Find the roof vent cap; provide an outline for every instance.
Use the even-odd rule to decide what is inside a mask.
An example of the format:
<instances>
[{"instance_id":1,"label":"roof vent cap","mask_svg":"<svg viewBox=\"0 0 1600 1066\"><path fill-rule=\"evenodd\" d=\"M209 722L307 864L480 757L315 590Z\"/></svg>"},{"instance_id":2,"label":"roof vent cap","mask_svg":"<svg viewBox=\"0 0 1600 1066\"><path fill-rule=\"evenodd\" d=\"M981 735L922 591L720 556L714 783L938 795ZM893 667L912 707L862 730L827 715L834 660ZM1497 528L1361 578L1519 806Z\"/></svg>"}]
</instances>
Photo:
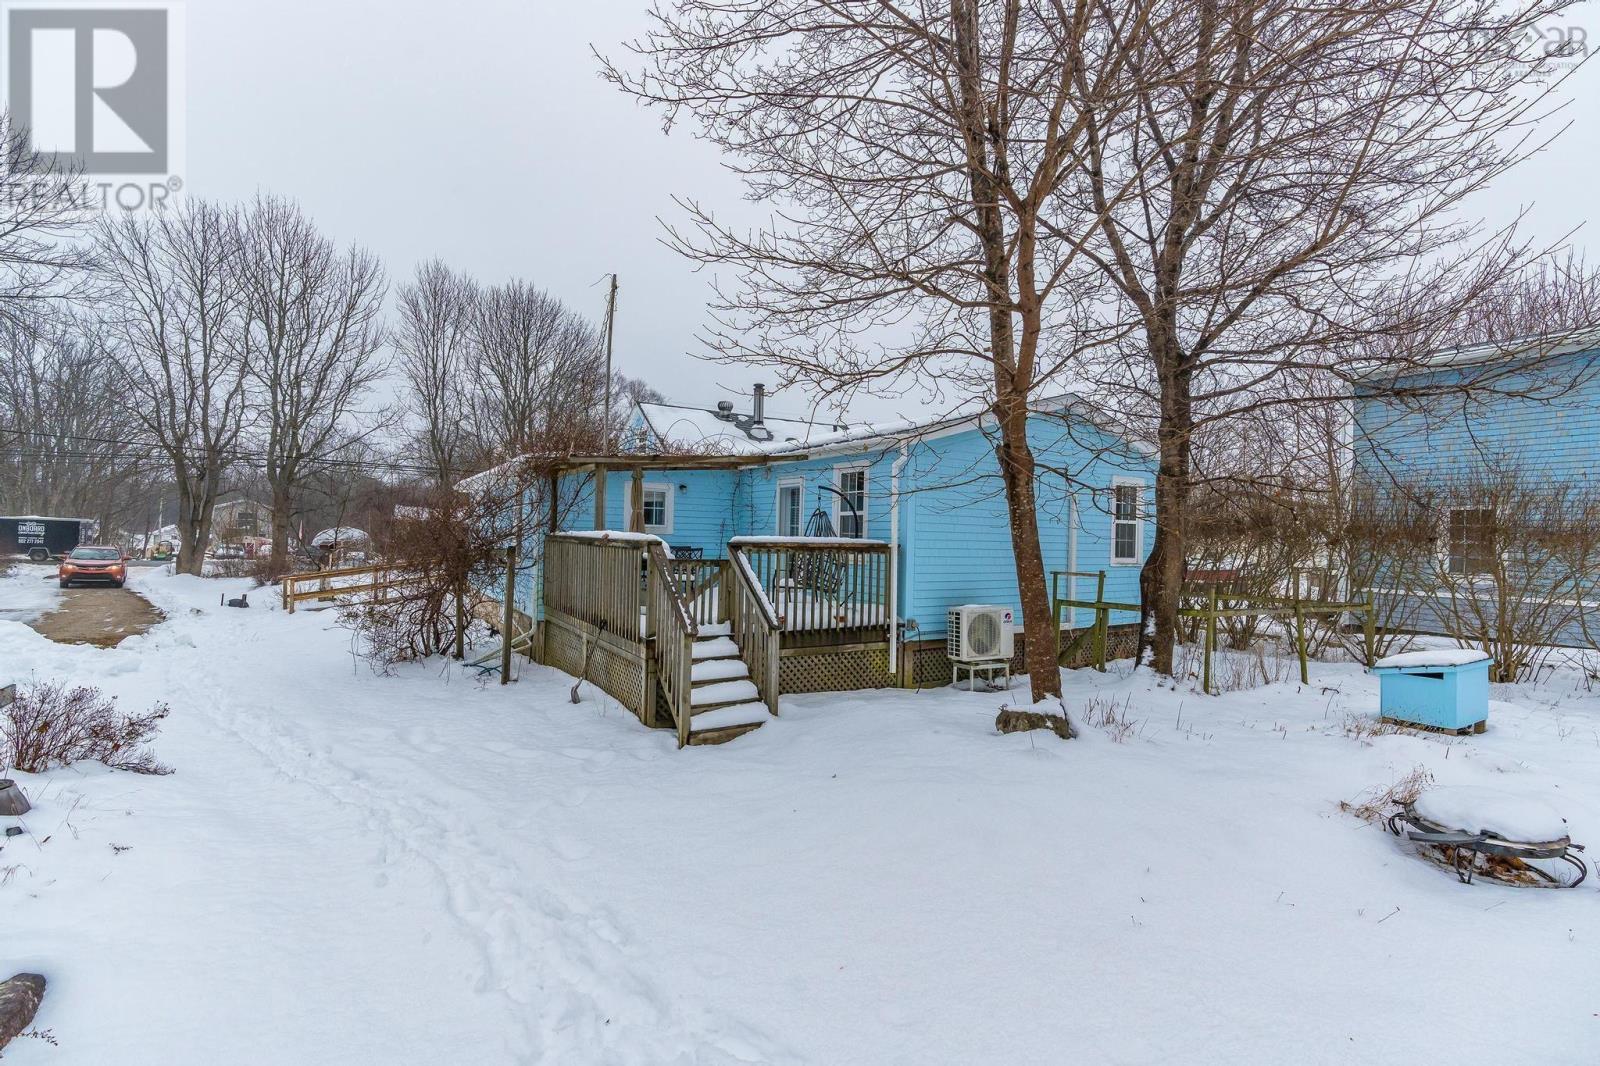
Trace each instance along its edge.
<instances>
[{"instance_id":1,"label":"roof vent cap","mask_svg":"<svg viewBox=\"0 0 1600 1066\"><path fill-rule=\"evenodd\" d=\"M725 421L733 421L733 415L734 405L732 401L724 400L717 403L716 417Z\"/></svg>"}]
</instances>

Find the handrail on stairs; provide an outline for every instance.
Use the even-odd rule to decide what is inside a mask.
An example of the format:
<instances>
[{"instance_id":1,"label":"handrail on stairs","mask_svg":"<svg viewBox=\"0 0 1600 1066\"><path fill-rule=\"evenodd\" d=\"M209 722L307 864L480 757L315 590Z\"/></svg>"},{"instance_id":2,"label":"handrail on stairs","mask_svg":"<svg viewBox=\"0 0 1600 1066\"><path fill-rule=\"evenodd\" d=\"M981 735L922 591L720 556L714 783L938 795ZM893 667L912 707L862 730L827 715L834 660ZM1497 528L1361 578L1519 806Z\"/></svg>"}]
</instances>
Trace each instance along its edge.
<instances>
[{"instance_id":1,"label":"handrail on stairs","mask_svg":"<svg viewBox=\"0 0 1600 1066\"><path fill-rule=\"evenodd\" d=\"M665 550L660 543L651 543L648 548L647 581L647 631L654 636L654 656L658 675L676 726L678 745L681 749L689 740L692 711L692 685L693 645L699 634L699 626L674 574Z\"/></svg>"},{"instance_id":2,"label":"handrail on stairs","mask_svg":"<svg viewBox=\"0 0 1600 1066\"><path fill-rule=\"evenodd\" d=\"M731 574L727 584L731 592L730 621L734 637L751 678L770 714L778 716L780 650L782 626L742 546L730 545Z\"/></svg>"}]
</instances>

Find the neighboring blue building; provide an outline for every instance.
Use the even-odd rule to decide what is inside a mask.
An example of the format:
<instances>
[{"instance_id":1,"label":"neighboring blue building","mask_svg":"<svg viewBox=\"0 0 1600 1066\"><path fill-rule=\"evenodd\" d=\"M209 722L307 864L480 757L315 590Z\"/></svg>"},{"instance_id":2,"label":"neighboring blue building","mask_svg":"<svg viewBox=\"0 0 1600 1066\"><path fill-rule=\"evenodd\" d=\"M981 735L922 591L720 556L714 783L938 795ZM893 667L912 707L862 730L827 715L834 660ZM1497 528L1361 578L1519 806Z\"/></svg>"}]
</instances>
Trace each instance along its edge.
<instances>
[{"instance_id":1,"label":"neighboring blue building","mask_svg":"<svg viewBox=\"0 0 1600 1066\"><path fill-rule=\"evenodd\" d=\"M1443 612L1461 613L1464 597L1479 617L1493 612L1492 574L1516 573L1515 584L1571 585L1577 575L1571 566L1558 566L1521 532L1538 528L1540 500L1578 500L1600 486L1600 337L1570 335L1555 339L1517 341L1445 351L1405 374L1369 375L1354 391L1352 444L1355 482L1363 494L1359 505L1380 508L1409 502L1419 520L1433 522L1434 557L1406 565L1410 576L1385 582L1379 593L1394 596L1401 627L1430 632L1451 632ZM1556 625L1574 642L1573 618ZM1548 611L1539 619L1548 629L1551 619Z\"/></svg>"}]
</instances>

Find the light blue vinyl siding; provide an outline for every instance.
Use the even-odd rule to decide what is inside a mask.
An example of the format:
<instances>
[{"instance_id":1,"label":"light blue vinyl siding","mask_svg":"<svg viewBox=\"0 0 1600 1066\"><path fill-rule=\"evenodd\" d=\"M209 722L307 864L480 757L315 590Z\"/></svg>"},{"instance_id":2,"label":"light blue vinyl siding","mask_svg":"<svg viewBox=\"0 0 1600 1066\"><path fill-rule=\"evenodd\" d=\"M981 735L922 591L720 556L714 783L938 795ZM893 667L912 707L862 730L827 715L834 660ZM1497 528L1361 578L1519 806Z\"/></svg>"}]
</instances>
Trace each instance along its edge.
<instances>
[{"instance_id":1,"label":"light blue vinyl siding","mask_svg":"<svg viewBox=\"0 0 1600 1066\"><path fill-rule=\"evenodd\" d=\"M1007 508L993 442L983 430L971 428L907 442L899 489L898 615L908 623L907 640L943 637L947 609L966 603L1000 604L1021 611ZM828 491L841 467L865 466L867 473L866 537L875 540L891 540L894 466L903 453L900 445L875 442L869 447L733 471L646 471L645 484L669 484L673 493L673 531L663 537L669 544L702 547L707 557L725 557L727 541L734 536L774 536L778 534L778 485L796 480L802 485L801 532L820 507L837 529L837 497ZM1072 543L1071 516L1077 515L1077 570L1107 570L1106 596L1113 601L1138 602L1139 567L1151 548L1153 533L1149 514L1143 516L1139 561L1125 565L1112 564L1111 485L1122 477L1141 483L1144 507L1153 506L1154 461L1076 419L1035 416L1030 422L1030 439L1038 469L1039 532L1046 573L1069 570ZM566 477L563 491L576 493L576 502L566 510L565 529L593 529L593 486L587 474ZM608 475L606 528L624 529L623 501L631 483L630 473L618 470ZM1096 580L1086 577L1077 581L1076 597L1092 599ZM1093 621L1091 613L1081 610L1067 623L1085 627ZM1133 612L1115 612L1112 624L1137 622Z\"/></svg>"},{"instance_id":2,"label":"light blue vinyl siding","mask_svg":"<svg viewBox=\"0 0 1600 1066\"><path fill-rule=\"evenodd\" d=\"M1358 481L1379 496L1408 489L1429 490L1440 508L1482 506L1474 487L1510 477L1520 489L1537 489L1541 484L1580 492L1593 491L1600 476L1600 351L1590 350L1518 365L1502 363L1447 369L1399 380L1397 387L1462 389L1405 401L1370 385L1357 390L1354 408L1353 451ZM1402 626L1424 632L1447 632L1451 629L1449 600L1441 590L1410 588L1388 594ZM1558 643L1586 644L1572 614L1558 611L1546 620ZM1493 619L1497 607L1488 593L1471 610ZM1522 577L1529 589L1548 585L1550 580L1530 570ZM1448 551L1447 517L1439 513L1440 553Z\"/></svg>"},{"instance_id":3,"label":"light blue vinyl siding","mask_svg":"<svg viewBox=\"0 0 1600 1066\"><path fill-rule=\"evenodd\" d=\"M967 603L990 603L1021 610L1008 513L993 443L984 432L975 429L913 445L913 475L903 487L914 535L906 542L908 576L902 614L917 627L908 634L913 639L943 636L948 608ZM1030 421L1029 437L1037 468L1036 493L1040 542L1045 572L1068 571L1072 536L1069 494L1077 500L1077 571L1107 571L1106 596L1113 601L1138 603L1139 565L1111 565L1110 487L1114 478L1123 477L1153 486L1153 461L1129 450L1080 422L1035 415ZM1095 578L1082 578L1076 592L1082 599L1093 599ZM1149 517L1144 520L1140 564L1152 547ZM1133 612L1114 612L1112 625L1137 622ZM1089 612L1080 610L1076 622L1080 627L1093 621Z\"/></svg>"},{"instance_id":4,"label":"light blue vinyl siding","mask_svg":"<svg viewBox=\"0 0 1600 1066\"><path fill-rule=\"evenodd\" d=\"M1600 352L1592 351L1552 358L1521 374L1498 372L1473 396L1448 393L1406 403L1368 389L1358 391L1355 409L1355 456L1359 473L1365 482L1379 489L1391 483L1441 485L1494 469L1580 485L1600 476ZM1401 385L1458 384L1492 372L1478 368L1446 371L1403 379Z\"/></svg>"},{"instance_id":5,"label":"light blue vinyl siding","mask_svg":"<svg viewBox=\"0 0 1600 1066\"><path fill-rule=\"evenodd\" d=\"M645 486L664 486L672 497L672 529L661 537L667 544L703 548L707 559L725 556L727 540L738 534L737 521L735 471L646 471L644 478ZM603 529L625 530L625 501L632 485L631 472L613 471L607 475L606 518ZM570 476L564 480L570 485L579 485L577 502L567 510L566 530L590 530L596 528L593 520L594 502L592 478L587 474Z\"/></svg>"}]
</instances>

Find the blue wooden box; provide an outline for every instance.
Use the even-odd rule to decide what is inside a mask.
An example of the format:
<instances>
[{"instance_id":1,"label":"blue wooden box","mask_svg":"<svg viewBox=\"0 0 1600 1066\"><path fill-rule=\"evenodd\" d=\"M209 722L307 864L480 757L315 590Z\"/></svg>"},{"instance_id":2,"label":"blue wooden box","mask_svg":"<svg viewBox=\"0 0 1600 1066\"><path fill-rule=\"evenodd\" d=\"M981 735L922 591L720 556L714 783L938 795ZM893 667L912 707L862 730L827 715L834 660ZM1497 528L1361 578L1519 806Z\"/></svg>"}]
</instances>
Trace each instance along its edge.
<instances>
[{"instance_id":1,"label":"blue wooden box","mask_svg":"<svg viewBox=\"0 0 1600 1066\"><path fill-rule=\"evenodd\" d=\"M1409 724L1454 731L1472 729L1483 732L1488 714L1488 673L1491 661L1487 654L1471 661L1451 661L1461 653L1447 652L1441 654L1415 652L1388 657L1375 664L1374 671L1380 678L1381 714L1383 718Z\"/></svg>"}]
</instances>

